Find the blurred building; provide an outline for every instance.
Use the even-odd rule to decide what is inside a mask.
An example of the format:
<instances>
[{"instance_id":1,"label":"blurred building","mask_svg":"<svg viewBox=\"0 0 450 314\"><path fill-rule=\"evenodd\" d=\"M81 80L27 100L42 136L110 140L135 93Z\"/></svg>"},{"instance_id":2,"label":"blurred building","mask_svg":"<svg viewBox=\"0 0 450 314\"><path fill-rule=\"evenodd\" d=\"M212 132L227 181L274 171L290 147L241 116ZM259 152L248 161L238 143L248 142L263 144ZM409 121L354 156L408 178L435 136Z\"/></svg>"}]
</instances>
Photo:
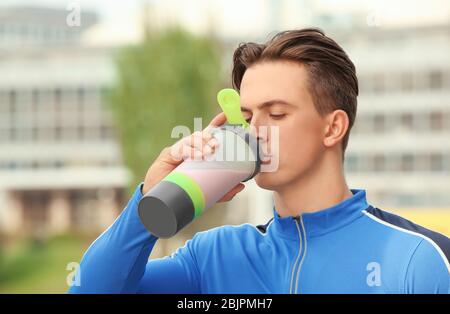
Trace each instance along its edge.
<instances>
[{"instance_id":1,"label":"blurred building","mask_svg":"<svg viewBox=\"0 0 450 314\"><path fill-rule=\"evenodd\" d=\"M82 11L80 27L70 27L66 24L67 10L36 7L12 7L3 9L0 13L0 234L50 234L68 231L77 231L97 233L105 229L117 216L129 196L125 189L130 176L122 163L120 150L111 117L104 96L115 77L113 59L115 48L93 42L92 34L99 31L96 15ZM226 219L226 223L237 224L245 222L264 223L271 214L270 193L259 189L254 182L249 182L247 191L228 204L218 205L223 210L205 216L194 227L202 229L216 226L219 220ZM195 230L188 230L177 238L182 244Z\"/></svg>"},{"instance_id":2,"label":"blurred building","mask_svg":"<svg viewBox=\"0 0 450 314\"><path fill-rule=\"evenodd\" d=\"M346 170L351 186L367 188L370 198L377 206L398 209L407 208L422 209L450 208L450 24L398 28L372 27L355 27L342 32L335 31L335 36L356 64L360 87L357 118L350 140L346 158Z\"/></svg>"},{"instance_id":3,"label":"blurred building","mask_svg":"<svg viewBox=\"0 0 450 314\"><path fill-rule=\"evenodd\" d=\"M69 11L36 7L1 8L0 15L0 233L14 234L21 233L53 233L71 230L90 231L102 230L114 220L124 202L124 189L127 184L128 174L121 164L120 149L115 136L110 113L104 102L104 94L113 77L112 50L85 46L81 39L84 32L97 22L96 14L82 11L80 26L69 27L65 21Z\"/></svg>"}]
</instances>

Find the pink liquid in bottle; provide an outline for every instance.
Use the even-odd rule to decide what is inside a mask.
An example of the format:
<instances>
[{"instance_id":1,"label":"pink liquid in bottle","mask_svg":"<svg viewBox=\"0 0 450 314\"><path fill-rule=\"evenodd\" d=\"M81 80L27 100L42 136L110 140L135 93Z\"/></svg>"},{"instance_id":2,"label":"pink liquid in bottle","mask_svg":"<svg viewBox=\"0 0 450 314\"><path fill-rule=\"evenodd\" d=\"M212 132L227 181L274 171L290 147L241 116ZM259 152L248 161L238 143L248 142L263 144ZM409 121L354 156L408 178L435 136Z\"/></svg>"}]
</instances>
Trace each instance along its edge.
<instances>
[{"instance_id":1,"label":"pink liquid in bottle","mask_svg":"<svg viewBox=\"0 0 450 314\"><path fill-rule=\"evenodd\" d=\"M195 181L196 181L202 190L205 198L205 208L208 208L214 204L229 191L240 182L246 179L249 175L249 171L241 171L226 169L190 169L182 168L176 170L191 177Z\"/></svg>"}]
</instances>

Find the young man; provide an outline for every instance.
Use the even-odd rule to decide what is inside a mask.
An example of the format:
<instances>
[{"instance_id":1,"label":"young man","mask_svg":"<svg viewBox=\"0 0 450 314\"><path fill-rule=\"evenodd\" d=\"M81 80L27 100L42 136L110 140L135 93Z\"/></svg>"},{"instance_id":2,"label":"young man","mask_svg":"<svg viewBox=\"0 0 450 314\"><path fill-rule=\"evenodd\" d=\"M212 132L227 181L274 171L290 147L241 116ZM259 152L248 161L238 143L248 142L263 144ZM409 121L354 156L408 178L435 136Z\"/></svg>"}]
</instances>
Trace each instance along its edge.
<instances>
[{"instance_id":1,"label":"young man","mask_svg":"<svg viewBox=\"0 0 450 314\"><path fill-rule=\"evenodd\" d=\"M339 45L317 29L303 29L279 33L266 44L245 43L239 46L234 54L233 85L240 93L243 112L252 126L277 126L279 130L279 152L270 152L271 157L278 158L279 165L276 172L261 172L254 178L259 186L273 191L274 199L273 217L267 224L256 227L247 224L239 226L224 226L198 233L169 257L147 260L158 238L148 232L141 223L137 211L137 204L143 195L179 164L180 156L206 155L214 150L215 144L208 132L200 132L181 140L171 148L165 148L147 172L144 183L139 186L126 207L114 224L95 241L84 255L80 268L80 285L69 289L74 293L450 293L450 239L367 204L365 190L349 189L345 180L343 168L344 153L356 114L358 85L353 63ZM239 184L221 200L226 202L242 189L243 185ZM222 113L211 122L212 127L226 122ZM271 143L270 134L260 141ZM201 137L200 145L193 144L196 137Z\"/></svg>"}]
</instances>

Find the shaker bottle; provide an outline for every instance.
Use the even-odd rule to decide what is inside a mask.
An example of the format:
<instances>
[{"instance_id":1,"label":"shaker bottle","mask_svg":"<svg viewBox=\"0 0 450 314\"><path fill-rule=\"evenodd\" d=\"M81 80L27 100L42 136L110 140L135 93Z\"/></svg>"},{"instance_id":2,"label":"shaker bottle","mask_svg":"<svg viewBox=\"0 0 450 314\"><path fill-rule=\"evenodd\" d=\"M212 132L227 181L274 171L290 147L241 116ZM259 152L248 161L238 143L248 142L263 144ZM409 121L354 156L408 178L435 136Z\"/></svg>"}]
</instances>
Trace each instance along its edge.
<instances>
[{"instance_id":1,"label":"shaker bottle","mask_svg":"<svg viewBox=\"0 0 450 314\"><path fill-rule=\"evenodd\" d=\"M248 125L241 113L238 93L233 89L223 89L218 94L217 99L227 119L227 124L213 129L211 133L213 137L217 139L218 145L213 154L206 159L202 160L186 159L141 198L138 207L139 216L144 226L154 235L161 238L170 238L217 202L229 191L240 182L248 181L258 173L260 168L260 160L257 139L248 132Z\"/></svg>"}]
</instances>

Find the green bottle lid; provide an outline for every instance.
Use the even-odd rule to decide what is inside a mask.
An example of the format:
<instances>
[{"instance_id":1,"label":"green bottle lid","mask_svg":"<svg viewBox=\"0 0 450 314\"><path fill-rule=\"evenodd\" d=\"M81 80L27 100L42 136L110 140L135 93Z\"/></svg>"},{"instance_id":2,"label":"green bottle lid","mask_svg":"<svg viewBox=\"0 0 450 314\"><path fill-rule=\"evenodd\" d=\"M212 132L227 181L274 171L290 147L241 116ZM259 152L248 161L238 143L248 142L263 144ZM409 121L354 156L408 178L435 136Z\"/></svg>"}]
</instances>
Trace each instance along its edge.
<instances>
[{"instance_id":1,"label":"green bottle lid","mask_svg":"<svg viewBox=\"0 0 450 314\"><path fill-rule=\"evenodd\" d=\"M241 111L240 104L240 97L236 90L230 88L226 88L219 91L217 95L217 100L220 106L226 117L229 124L236 125L241 125L245 129L249 127L249 123L245 119Z\"/></svg>"}]
</instances>

